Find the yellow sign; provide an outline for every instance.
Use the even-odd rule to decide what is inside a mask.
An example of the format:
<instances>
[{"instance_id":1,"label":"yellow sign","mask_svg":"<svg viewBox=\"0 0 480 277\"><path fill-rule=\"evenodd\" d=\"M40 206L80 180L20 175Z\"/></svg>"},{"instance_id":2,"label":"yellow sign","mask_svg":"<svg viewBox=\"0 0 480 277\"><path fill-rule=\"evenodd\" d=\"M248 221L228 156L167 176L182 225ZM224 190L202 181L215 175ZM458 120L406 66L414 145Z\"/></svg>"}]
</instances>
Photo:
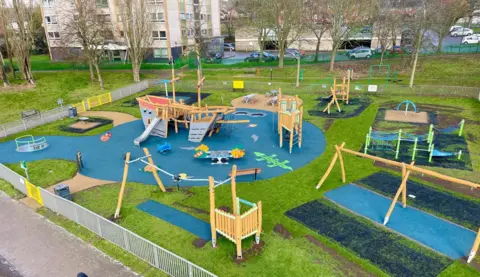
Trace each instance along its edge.
<instances>
[{"instance_id":1,"label":"yellow sign","mask_svg":"<svg viewBox=\"0 0 480 277\"><path fill-rule=\"evenodd\" d=\"M25 179L26 186L28 194L28 197L35 199L37 202L43 206L43 201L39 188L32 184L27 180Z\"/></svg>"}]
</instances>

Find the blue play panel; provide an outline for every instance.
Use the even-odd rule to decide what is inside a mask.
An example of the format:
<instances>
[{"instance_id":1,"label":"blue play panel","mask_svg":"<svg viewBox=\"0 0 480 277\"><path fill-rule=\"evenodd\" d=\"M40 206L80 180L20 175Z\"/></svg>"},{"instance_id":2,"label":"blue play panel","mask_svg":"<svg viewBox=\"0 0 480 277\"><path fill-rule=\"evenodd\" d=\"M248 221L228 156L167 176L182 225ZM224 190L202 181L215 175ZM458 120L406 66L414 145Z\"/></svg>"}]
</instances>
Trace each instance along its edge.
<instances>
[{"instance_id":1,"label":"blue play panel","mask_svg":"<svg viewBox=\"0 0 480 277\"><path fill-rule=\"evenodd\" d=\"M210 224L188 214L173 208L152 200L147 201L142 203L137 206L138 209L149 214L178 227L179 227L207 241L211 241L211 233Z\"/></svg>"},{"instance_id":2,"label":"blue play panel","mask_svg":"<svg viewBox=\"0 0 480 277\"><path fill-rule=\"evenodd\" d=\"M386 226L387 227L443 254L454 259L458 259L468 255L475 239L476 234L472 231L455 224L414 208L408 207L404 209L398 202ZM382 224L392 200L375 193L369 190L353 184L349 184L325 193L326 198L350 210L356 214L366 217L378 223Z\"/></svg>"},{"instance_id":3,"label":"blue play panel","mask_svg":"<svg viewBox=\"0 0 480 277\"><path fill-rule=\"evenodd\" d=\"M249 119L251 124L226 124L221 130L219 134L215 134L210 137L206 136L202 143L188 142L188 130L180 124L178 135L171 125L166 139L152 136L142 143L140 147L134 146L133 142L145 129L141 119L114 127L111 131L112 136L106 143L100 140L101 135L76 137L70 136L46 136L49 147L41 151L29 153L20 153L15 150L15 141L0 143L0 163L17 163L22 160L29 161L45 159L63 159L75 161L75 155L77 150L81 151L85 168L80 173L93 178L120 182L122 178L124 165L123 156L126 152L131 152L131 160L144 156L143 147L148 148L156 165L172 174L186 173L190 178L201 179L206 179L210 176L214 177L217 182L227 179L233 165L236 164L239 169L262 168L262 173L257 176L259 180L272 178L289 172L304 166L324 152L326 142L323 132L311 123L303 122L303 138L302 149L294 145L293 153L289 153L288 142L284 142L283 148L279 148L279 137L276 131L277 115L270 112L246 109L247 115L236 115L231 118L236 120ZM211 160L194 158L195 148L204 143L212 150L230 150L237 145L241 145L247 150L243 158L230 160L228 164L212 164ZM140 171L146 165L140 162L130 164L128 181L149 184L157 184L152 174ZM165 154L158 153L156 145L166 143L171 144L173 150ZM207 186L207 182L182 181L179 186ZM175 186L171 177L159 172L160 177L166 186ZM253 181L253 176L241 176L238 181ZM251 117L250 113L266 113L264 117Z\"/></svg>"}]
</instances>

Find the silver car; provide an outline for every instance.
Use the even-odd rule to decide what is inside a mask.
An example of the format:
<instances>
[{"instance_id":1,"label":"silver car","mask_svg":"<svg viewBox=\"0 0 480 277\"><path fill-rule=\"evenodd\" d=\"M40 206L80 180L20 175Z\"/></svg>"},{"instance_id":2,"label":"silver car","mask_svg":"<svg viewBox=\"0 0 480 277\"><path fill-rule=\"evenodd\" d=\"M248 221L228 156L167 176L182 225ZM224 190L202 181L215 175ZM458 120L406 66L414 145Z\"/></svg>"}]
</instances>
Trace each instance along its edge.
<instances>
[{"instance_id":1,"label":"silver car","mask_svg":"<svg viewBox=\"0 0 480 277\"><path fill-rule=\"evenodd\" d=\"M347 53L350 59L354 59L363 58L369 59L372 57L372 53L371 49L365 48L357 48L359 49L355 49Z\"/></svg>"}]
</instances>

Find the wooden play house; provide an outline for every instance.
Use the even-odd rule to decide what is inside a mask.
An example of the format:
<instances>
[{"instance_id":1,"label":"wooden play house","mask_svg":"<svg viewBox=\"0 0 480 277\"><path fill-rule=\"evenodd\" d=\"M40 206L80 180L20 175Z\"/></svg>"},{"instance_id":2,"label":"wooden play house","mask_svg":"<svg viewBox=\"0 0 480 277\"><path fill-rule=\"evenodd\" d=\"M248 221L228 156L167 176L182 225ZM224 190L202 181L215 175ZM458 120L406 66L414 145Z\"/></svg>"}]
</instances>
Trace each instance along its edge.
<instances>
[{"instance_id":1,"label":"wooden play house","mask_svg":"<svg viewBox=\"0 0 480 277\"><path fill-rule=\"evenodd\" d=\"M294 144L297 144L300 149L302 144L303 114L303 104L296 95L294 98L288 98L282 97L281 89L279 89L277 105L278 123L277 130L279 134L279 144L281 148L283 146L284 136L289 142L289 151L291 154Z\"/></svg>"},{"instance_id":2,"label":"wooden play house","mask_svg":"<svg viewBox=\"0 0 480 277\"><path fill-rule=\"evenodd\" d=\"M344 163L342 153L348 153L358 157L366 158L378 162L379 162L402 169L402 180L384 219L383 225L387 224L398 200L401 195L402 197L402 205L405 209L407 205L407 182L410 175L413 172L451 182L457 184L467 186L473 189L480 189L480 184L456 178L425 169L414 166L414 162L407 164L378 157L344 148L345 144L344 141L340 146L335 145L336 152L327 170L317 185L316 189L320 188L332 170L337 160L340 161L342 183L346 183L346 177ZM480 229L479 229L468 258L467 261L469 263L473 260L480 245Z\"/></svg>"},{"instance_id":3,"label":"wooden play house","mask_svg":"<svg viewBox=\"0 0 480 277\"><path fill-rule=\"evenodd\" d=\"M236 190L236 177L237 167L234 165L231 172L232 199L233 205L232 209L233 213L229 213L225 211L215 208L215 187L216 187L224 183L215 184L213 177L209 177L210 205L210 217L212 240L213 247L216 247L217 237L217 232L234 243L236 244L236 252L238 260L242 258L242 240L248 237L255 235L255 243L260 244L260 236L262 229L262 205L261 201L254 203L248 201L237 197ZM241 214L241 204L249 206L248 210Z\"/></svg>"},{"instance_id":4,"label":"wooden play house","mask_svg":"<svg viewBox=\"0 0 480 277\"><path fill-rule=\"evenodd\" d=\"M329 115L331 110L331 106L335 104L337 108L338 112L341 112L339 101L343 101L345 104L349 104L350 83L351 77L351 70L347 70L347 76L342 78L342 83L338 85L336 79L334 79L334 83L332 88L331 86L331 94L330 98L332 98L323 111L323 112L327 112Z\"/></svg>"}]
</instances>

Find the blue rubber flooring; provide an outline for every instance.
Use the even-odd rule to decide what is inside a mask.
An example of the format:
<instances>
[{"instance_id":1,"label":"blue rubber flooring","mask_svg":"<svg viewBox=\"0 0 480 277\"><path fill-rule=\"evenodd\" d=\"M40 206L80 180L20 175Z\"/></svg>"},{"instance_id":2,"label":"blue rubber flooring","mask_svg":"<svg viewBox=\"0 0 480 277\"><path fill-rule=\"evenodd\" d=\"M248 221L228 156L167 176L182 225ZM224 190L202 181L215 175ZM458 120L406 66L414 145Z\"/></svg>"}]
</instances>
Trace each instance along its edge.
<instances>
[{"instance_id":1,"label":"blue rubber flooring","mask_svg":"<svg viewBox=\"0 0 480 277\"><path fill-rule=\"evenodd\" d=\"M138 147L134 146L133 140L146 130L141 120L127 123L115 127L111 130L112 136L108 142L100 142L100 135L76 137L64 136L46 136L49 147L41 151L29 153L20 153L15 151L15 141L0 143L0 163L17 163L22 160L29 161L45 159L63 159L75 161L76 150L81 150L85 167L80 173L90 177L104 180L121 181L124 167L123 154L130 151L132 160L144 155L142 147L148 148L156 165L172 174L185 173L195 179L206 179L210 176L214 177L216 181L226 180L234 163L239 169L256 168L262 168L262 173L258 175L258 179L269 179L305 166L324 152L326 143L323 132L311 123L303 122L303 141L301 149L295 146L291 155L288 149L288 143L284 143L284 148L279 148L279 137L276 132L276 115L270 112L246 109L242 111L267 113L265 117L251 117L247 115L236 115L232 119L248 119L257 127L251 127L247 124L231 124L226 126L217 134L205 138L202 143L188 142L188 130L182 126L179 131L176 135L171 125L168 138L150 137ZM205 144L212 150L230 150L237 145L242 145L246 150L245 156L240 159L230 160L229 164L224 165L212 164L210 160L204 159L195 159L193 149L201 144ZM128 181L149 184L156 184L153 174L139 171L145 164L138 162L130 164ZM172 151L166 154L156 153L156 145L166 143L172 144ZM207 186L207 182L182 181L179 186ZM159 172L160 177L166 186L175 186L171 177ZM253 181L253 176L240 176L237 181ZM256 141L251 136L258 137Z\"/></svg>"},{"instance_id":2,"label":"blue rubber flooring","mask_svg":"<svg viewBox=\"0 0 480 277\"><path fill-rule=\"evenodd\" d=\"M142 203L137 206L138 209L149 214L178 227L179 227L207 241L211 241L211 233L210 224L188 214L173 208L152 200L147 201Z\"/></svg>"},{"instance_id":3,"label":"blue rubber flooring","mask_svg":"<svg viewBox=\"0 0 480 277\"><path fill-rule=\"evenodd\" d=\"M409 207L404 209L398 202L388 222L387 227L443 254L454 259L458 259L468 255L475 239L476 234L472 231L454 224L425 212ZM353 184L349 184L325 193L326 198L348 209L357 214L368 218L378 223L382 224L392 200L388 198L381 196L369 190Z\"/></svg>"}]
</instances>

